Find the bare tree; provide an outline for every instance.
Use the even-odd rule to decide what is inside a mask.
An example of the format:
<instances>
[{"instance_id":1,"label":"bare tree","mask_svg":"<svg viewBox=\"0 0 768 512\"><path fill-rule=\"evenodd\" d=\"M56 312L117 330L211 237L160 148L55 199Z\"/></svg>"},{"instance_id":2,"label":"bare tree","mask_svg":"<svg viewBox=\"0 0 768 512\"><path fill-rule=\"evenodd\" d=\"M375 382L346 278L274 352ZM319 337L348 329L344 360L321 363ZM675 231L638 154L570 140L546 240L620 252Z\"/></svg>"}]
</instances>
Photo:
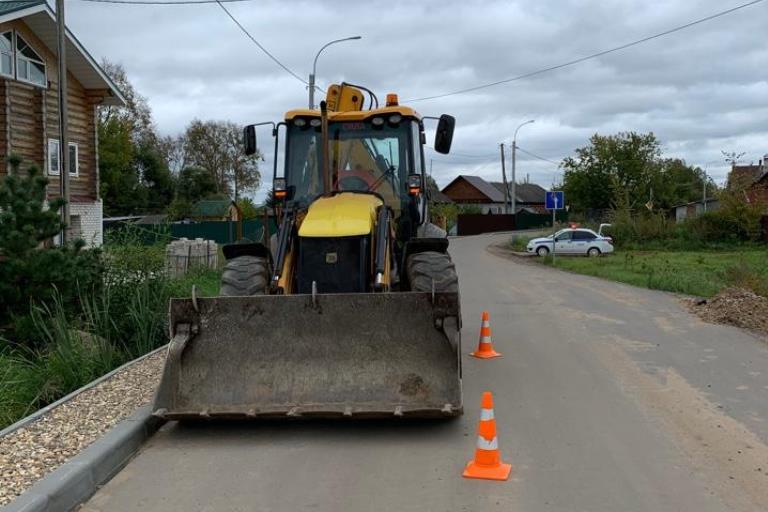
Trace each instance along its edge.
<instances>
[{"instance_id":1,"label":"bare tree","mask_svg":"<svg viewBox=\"0 0 768 512\"><path fill-rule=\"evenodd\" d=\"M183 138L183 159L185 165L195 165L207 169L213 176L217 184L217 192L227 194L237 200L242 193L256 190L260 184L260 174L258 168L258 160L261 155L245 155L242 140L242 127L228 121L207 121L193 120L187 128Z\"/></svg>"}]
</instances>

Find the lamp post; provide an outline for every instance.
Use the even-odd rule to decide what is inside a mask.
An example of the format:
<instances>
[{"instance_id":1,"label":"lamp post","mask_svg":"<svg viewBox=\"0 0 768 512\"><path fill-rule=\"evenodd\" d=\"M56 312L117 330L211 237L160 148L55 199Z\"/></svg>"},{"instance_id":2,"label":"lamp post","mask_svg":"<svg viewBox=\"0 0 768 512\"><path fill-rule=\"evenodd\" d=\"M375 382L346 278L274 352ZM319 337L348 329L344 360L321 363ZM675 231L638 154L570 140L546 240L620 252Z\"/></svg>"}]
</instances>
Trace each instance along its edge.
<instances>
[{"instance_id":1,"label":"lamp post","mask_svg":"<svg viewBox=\"0 0 768 512\"><path fill-rule=\"evenodd\" d=\"M347 41L354 40L358 40L362 38L361 36L350 36L352 37L343 38L331 41L322 46L315 56L314 60L312 73L309 76L309 108L314 110L314 102L315 82L317 61L320 55L324 49L331 45L342 42Z\"/></svg>"},{"instance_id":2,"label":"lamp post","mask_svg":"<svg viewBox=\"0 0 768 512\"><path fill-rule=\"evenodd\" d=\"M514 214L516 213L516 140L518 131L524 126L536 122L532 119L524 122L519 125L516 129L513 136L512 147L512 161L511 184L511 213Z\"/></svg>"}]
</instances>

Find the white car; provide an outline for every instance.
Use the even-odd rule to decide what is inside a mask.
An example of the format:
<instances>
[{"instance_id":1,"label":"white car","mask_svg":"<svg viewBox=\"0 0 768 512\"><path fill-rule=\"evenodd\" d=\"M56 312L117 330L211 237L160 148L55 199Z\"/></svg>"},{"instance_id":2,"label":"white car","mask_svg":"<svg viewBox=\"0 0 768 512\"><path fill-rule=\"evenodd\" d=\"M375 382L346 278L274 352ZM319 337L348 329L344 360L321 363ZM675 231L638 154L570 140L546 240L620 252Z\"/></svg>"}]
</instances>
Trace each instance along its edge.
<instances>
[{"instance_id":1,"label":"white car","mask_svg":"<svg viewBox=\"0 0 768 512\"><path fill-rule=\"evenodd\" d=\"M567 228L559 231L553 235L546 237L532 239L527 246L527 251L541 256L545 256L551 253L553 249L553 238L554 236L556 254L571 255L580 255L597 256L604 254L612 253L614 250L611 237L603 236L589 229L579 228Z\"/></svg>"}]
</instances>

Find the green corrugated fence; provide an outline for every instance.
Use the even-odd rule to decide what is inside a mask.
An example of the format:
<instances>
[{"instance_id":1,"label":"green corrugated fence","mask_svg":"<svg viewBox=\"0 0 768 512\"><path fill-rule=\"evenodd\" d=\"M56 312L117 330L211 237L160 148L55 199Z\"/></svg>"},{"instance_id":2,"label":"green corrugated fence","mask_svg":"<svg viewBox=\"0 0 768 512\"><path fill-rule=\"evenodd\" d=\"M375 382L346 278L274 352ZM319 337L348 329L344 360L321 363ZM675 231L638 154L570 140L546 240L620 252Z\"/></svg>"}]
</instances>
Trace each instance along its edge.
<instances>
[{"instance_id":1,"label":"green corrugated fence","mask_svg":"<svg viewBox=\"0 0 768 512\"><path fill-rule=\"evenodd\" d=\"M193 239L200 238L214 241L220 244L235 243L238 239L238 222L220 221L208 221L183 224L179 223L167 224L120 224L108 226L105 231L108 240L118 242L120 237L129 232L133 238L137 238L145 245L152 245L156 243L167 243L171 240L184 238ZM242 221L242 238L257 242L263 241L263 219L251 219ZM276 219L270 218L268 222L270 235L277 231Z\"/></svg>"}]
</instances>

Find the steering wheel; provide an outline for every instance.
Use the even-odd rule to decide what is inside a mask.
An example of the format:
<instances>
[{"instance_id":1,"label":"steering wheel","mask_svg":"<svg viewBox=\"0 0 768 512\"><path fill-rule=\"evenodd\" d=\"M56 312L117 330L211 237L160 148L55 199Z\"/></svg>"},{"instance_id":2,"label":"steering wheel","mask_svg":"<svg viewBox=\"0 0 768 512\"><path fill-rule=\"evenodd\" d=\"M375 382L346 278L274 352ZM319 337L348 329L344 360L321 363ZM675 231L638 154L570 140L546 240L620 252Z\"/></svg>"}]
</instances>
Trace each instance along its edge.
<instances>
[{"instance_id":1,"label":"steering wheel","mask_svg":"<svg viewBox=\"0 0 768 512\"><path fill-rule=\"evenodd\" d=\"M357 191L368 191L372 182L371 183L367 180L357 175L350 176L346 176L341 178L340 183L340 190Z\"/></svg>"}]
</instances>

